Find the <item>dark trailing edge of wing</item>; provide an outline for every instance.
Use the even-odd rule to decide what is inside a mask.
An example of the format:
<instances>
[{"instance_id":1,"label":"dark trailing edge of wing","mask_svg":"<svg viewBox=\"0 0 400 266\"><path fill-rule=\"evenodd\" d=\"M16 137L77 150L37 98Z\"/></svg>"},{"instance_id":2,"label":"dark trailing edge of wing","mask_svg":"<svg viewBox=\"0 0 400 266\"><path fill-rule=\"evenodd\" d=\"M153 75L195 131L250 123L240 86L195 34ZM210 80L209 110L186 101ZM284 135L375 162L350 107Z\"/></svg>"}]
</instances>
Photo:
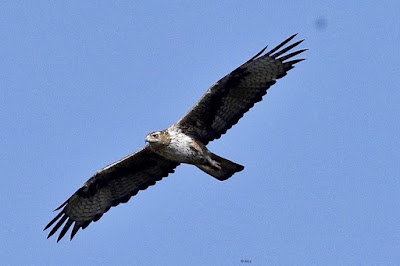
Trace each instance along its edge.
<instances>
[{"instance_id":1,"label":"dark trailing edge of wing","mask_svg":"<svg viewBox=\"0 0 400 266\"><path fill-rule=\"evenodd\" d=\"M224 134L242 118L245 113L253 107L256 103L261 101L263 97L267 92L268 88L275 84L277 79L284 77L290 69L294 68L295 64L305 60L306 59L298 59L290 61L285 62L286 60L291 58L309 49L302 49L283 56L287 52L294 48L300 44L305 40L303 39L292 44L281 50L279 50L297 36L297 33L288 38L278 45L263 55L261 54L266 50L267 46L264 48L247 62L234 71L241 69L242 74L242 78L249 74L246 73L246 69L245 65L254 61L259 58L268 56L277 60L283 63L284 68L285 72L278 76L275 80L271 80L266 83L265 90L261 92L258 96L254 98L253 102L249 104L244 112L236 115L232 121L231 125L222 132L215 139L219 138Z\"/></svg>"},{"instance_id":2,"label":"dark trailing edge of wing","mask_svg":"<svg viewBox=\"0 0 400 266\"><path fill-rule=\"evenodd\" d=\"M262 100L262 97L266 94L269 87L276 83L276 80L281 78L286 75L289 70L293 68L295 64L304 60L304 59L287 60L307 50L307 49L298 50L286 55L284 54L300 44L305 40L301 40L285 47L297 34L294 34L272 49L264 54L267 46L245 63L221 79L214 85L209 90L200 100L176 125L187 134L194 136L205 144L211 141L219 138L224 134L243 117L244 114L258 102ZM242 82L250 75L254 75L249 70L256 61L264 59L262 58L270 58L283 65L283 71L277 75L274 79L266 80L259 87L257 92L250 93L246 90L255 88L245 88ZM248 99L238 100L242 96L250 97ZM257 74L262 76L262 72ZM220 118L220 122L216 121Z\"/></svg>"},{"instance_id":3,"label":"dark trailing edge of wing","mask_svg":"<svg viewBox=\"0 0 400 266\"><path fill-rule=\"evenodd\" d=\"M305 59L286 61L308 49L300 50L285 54L303 42L303 39L285 47L297 34L288 38L271 50L263 54L267 47L264 48L252 58L216 83L184 117L174 125L185 133L193 136L205 145L210 141L217 139L240 120L246 112L262 99L269 87L275 84L276 80L286 75L289 70L293 68L295 64ZM151 153L146 148L101 170L91 178L66 201L54 211L60 211L55 218L51 220L44 230L54 225L47 237L51 236L65 223L56 242L64 236L72 225L71 241L80 228L84 229L93 221L97 221L112 207L128 201L131 197L172 173L179 164L165 159ZM121 197L114 197L115 187L124 186L126 182L130 186L121 193L116 193ZM108 188L112 199L104 204L102 194ZM252 79L256 79L255 85L245 83ZM84 205L84 210L79 209ZM92 210L97 207L96 211Z\"/></svg>"}]
</instances>

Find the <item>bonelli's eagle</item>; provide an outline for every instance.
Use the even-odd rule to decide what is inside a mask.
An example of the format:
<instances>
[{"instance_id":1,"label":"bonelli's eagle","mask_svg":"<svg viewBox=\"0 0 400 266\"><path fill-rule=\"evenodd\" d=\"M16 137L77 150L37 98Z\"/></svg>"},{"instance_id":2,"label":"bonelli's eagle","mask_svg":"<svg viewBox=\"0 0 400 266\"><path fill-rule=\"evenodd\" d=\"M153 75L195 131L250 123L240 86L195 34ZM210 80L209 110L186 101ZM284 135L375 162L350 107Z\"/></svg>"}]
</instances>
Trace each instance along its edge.
<instances>
[{"instance_id":1,"label":"bonelli's eagle","mask_svg":"<svg viewBox=\"0 0 400 266\"><path fill-rule=\"evenodd\" d=\"M61 210L57 216L46 225L45 230L55 224L48 236L52 236L65 222L57 241L61 239L72 225L71 240L80 228L84 229L93 221L99 220L111 207L126 202L140 190L144 190L174 171L177 166L182 163L195 165L203 171L217 179L222 181L227 179L237 172L242 171L245 167L217 155L208 150L206 146L209 142L219 138L239 120L255 103L259 102L276 80L282 78L297 63L305 59L290 59L306 50L299 50L286 54L303 41L303 40L287 45L296 35L293 35L271 50L263 54L267 46L245 63L210 87L204 95L185 116L166 130L152 132L146 136L147 145L142 149L100 170L92 177L56 210Z\"/></svg>"}]
</instances>

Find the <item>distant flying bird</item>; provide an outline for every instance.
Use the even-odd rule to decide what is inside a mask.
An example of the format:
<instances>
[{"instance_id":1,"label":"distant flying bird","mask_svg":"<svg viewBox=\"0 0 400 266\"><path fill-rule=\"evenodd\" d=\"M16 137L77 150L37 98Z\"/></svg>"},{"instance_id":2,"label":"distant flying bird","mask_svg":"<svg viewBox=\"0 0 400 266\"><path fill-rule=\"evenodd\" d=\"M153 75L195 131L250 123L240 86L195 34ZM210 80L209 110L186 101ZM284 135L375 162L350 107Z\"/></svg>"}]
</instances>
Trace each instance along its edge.
<instances>
[{"instance_id":1,"label":"distant flying bird","mask_svg":"<svg viewBox=\"0 0 400 266\"><path fill-rule=\"evenodd\" d=\"M58 221L47 236L50 237L66 222L58 238L57 242L64 236L73 223L74 224L71 234L71 240L80 228L84 229L93 221L99 220L111 207L126 202L140 190L144 190L174 171L177 166L182 163L195 165L203 171L221 181L226 180L234 174L245 169L242 165L232 162L209 151L206 146L209 142L219 138L238 122L241 117L256 103L262 100L269 87L275 84L276 80L282 78L297 63L305 59L287 60L303 52L308 49L299 50L283 55L304 41L298 41L284 48L283 47L294 38L296 33L268 52L262 55L267 46L245 63L213 85L185 116L166 130L153 132L147 135L145 139L148 144L142 149L100 170L92 177L56 210L63 210L43 229L46 230Z\"/></svg>"}]
</instances>

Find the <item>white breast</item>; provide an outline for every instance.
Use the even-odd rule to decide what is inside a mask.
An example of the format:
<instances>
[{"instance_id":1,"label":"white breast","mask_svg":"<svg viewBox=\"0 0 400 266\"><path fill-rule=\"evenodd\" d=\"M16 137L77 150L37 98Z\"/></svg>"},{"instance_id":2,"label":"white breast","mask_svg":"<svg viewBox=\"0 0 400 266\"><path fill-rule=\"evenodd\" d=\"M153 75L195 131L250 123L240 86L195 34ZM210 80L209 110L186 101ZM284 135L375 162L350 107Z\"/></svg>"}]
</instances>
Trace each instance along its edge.
<instances>
[{"instance_id":1,"label":"white breast","mask_svg":"<svg viewBox=\"0 0 400 266\"><path fill-rule=\"evenodd\" d=\"M197 157L198 160L199 155L196 151L190 148L190 144L192 143L193 139L190 137L180 132L168 129L170 136L171 141L170 141L169 145L160 151L161 155L171 160L177 161L185 163L195 163Z\"/></svg>"}]
</instances>

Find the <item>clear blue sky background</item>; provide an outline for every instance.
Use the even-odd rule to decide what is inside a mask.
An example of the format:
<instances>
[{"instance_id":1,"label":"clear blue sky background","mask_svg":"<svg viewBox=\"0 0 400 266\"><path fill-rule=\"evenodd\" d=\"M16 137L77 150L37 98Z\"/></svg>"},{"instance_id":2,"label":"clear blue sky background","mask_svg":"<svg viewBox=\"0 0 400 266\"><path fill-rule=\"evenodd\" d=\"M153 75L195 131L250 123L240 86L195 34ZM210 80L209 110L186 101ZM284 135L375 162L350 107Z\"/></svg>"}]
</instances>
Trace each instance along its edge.
<instances>
[{"instance_id":1,"label":"clear blue sky background","mask_svg":"<svg viewBox=\"0 0 400 266\"><path fill-rule=\"evenodd\" d=\"M260 1L106 1L3 1L0 5L0 216L0 264L102 264L179 265L202 264L238 265L243 260L251 260L252 264L355 264L400 263L400 26L398 1L286 1L282 2ZM202 95L210 85L251 57L267 44L273 46L297 31L299 39L306 39L301 47L310 49L304 56L308 58L270 89L268 95L258 104L224 137L208 146L212 151L246 166L245 170L225 182L219 182L191 166L182 166L172 175L131 199L129 203L113 208L98 222L79 232L72 242L66 238L57 244L54 236L47 241L43 227L56 215L51 211L64 201L99 169L141 148L147 132L164 129L181 117Z\"/></svg>"}]
</instances>

